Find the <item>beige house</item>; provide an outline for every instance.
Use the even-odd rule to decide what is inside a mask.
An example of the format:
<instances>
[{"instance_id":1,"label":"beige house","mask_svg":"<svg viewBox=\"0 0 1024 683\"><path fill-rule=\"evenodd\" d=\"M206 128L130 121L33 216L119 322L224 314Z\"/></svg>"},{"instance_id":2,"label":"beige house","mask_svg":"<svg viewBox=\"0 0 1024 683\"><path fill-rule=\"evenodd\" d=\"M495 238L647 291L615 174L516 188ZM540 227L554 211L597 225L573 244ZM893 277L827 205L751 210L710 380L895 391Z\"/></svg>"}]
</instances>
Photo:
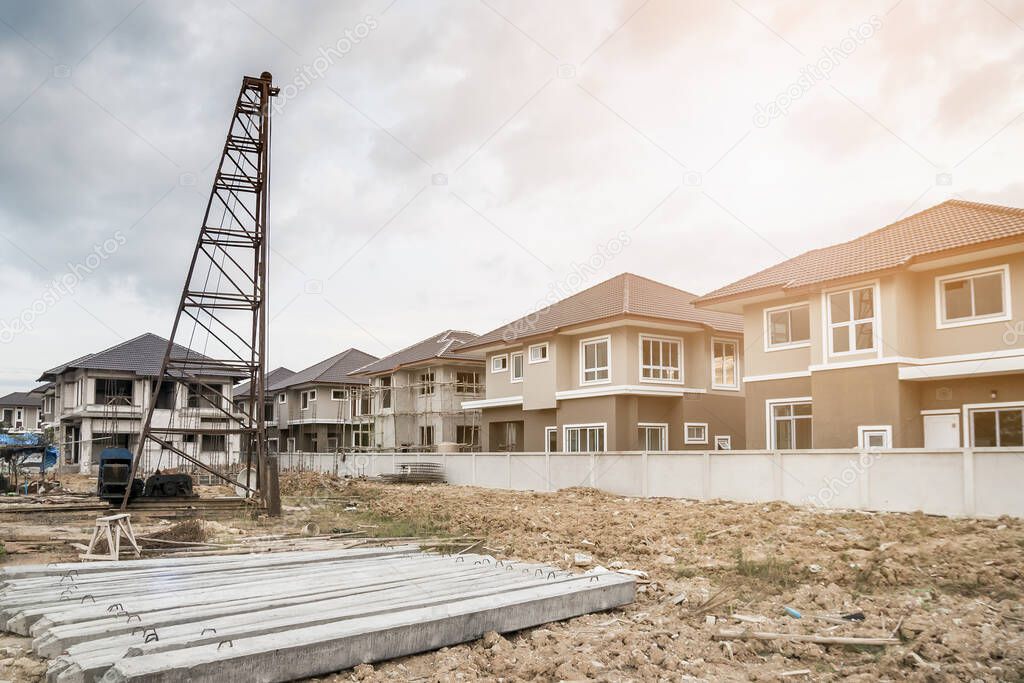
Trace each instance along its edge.
<instances>
[{"instance_id":1,"label":"beige house","mask_svg":"<svg viewBox=\"0 0 1024 683\"><path fill-rule=\"evenodd\" d=\"M463 402L463 408L482 410L482 448L486 451L570 452L744 448L745 444L744 389L739 375L742 364L742 320L738 315L698 309L691 304L696 295L627 272L490 332L459 348L462 353L470 352L485 360L486 392L484 398Z\"/></svg>"},{"instance_id":2,"label":"beige house","mask_svg":"<svg viewBox=\"0 0 1024 683\"><path fill-rule=\"evenodd\" d=\"M31 431L39 429L41 424L41 413L43 401L39 395L31 392L14 392L0 398L0 427L15 430L27 430Z\"/></svg>"},{"instance_id":3,"label":"beige house","mask_svg":"<svg viewBox=\"0 0 1024 683\"><path fill-rule=\"evenodd\" d=\"M749 448L787 448L1021 446L1024 405L1024 209L950 200L846 243L808 252L705 295L695 303L705 310L743 315L745 339L746 435Z\"/></svg>"},{"instance_id":4,"label":"beige house","mask_svg":"<svg viewBox=\"0 0 1024 683\"><path fill-rule=\"evenodd\" d=\"M373 412L364 419L373 424L374 449L430 451L472 451L480 449L480 411L463 409L462 402L482 397L484 390L484 363L478 358L460 352L460 346L477 338L475 333L455 330L446 330L361 368L356 375L369 378L370 384L361 391L370 397Z\"/></svg>"},{"instance_id":5,"label":"beige house","mask_svg":"<svg viewBox=\"0 0 1024 683\"><path fill-rule=\"evenodd\" d=\"M373 424L364 420L362 416L372 414L372 405L368 396L362 396L360 392L370 382L366 377L354 375L356 370L378 358L359 350L351 348L314 365L270 383L265 391L274 397L274 422L268 425L270 451L290 452L331 452L369 447L374 443Z\"/></svg>"}]
</instances>

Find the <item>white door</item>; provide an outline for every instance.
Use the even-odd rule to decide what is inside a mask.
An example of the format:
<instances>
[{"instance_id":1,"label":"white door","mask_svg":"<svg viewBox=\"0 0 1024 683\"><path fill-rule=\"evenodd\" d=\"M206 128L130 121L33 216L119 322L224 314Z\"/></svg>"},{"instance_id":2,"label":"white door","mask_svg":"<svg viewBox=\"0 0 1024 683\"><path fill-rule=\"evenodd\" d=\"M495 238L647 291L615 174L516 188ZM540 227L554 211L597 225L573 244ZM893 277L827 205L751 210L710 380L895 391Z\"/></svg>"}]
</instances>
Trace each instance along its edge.
<instances>
[{"instance_id":1,"label":"white door","mask_svg":"<svg viewBox=\"0 0 1024 683\"><path fill-rule=\"evenodd\" d=\"M944 414L924 415L924 448L957 448L961 447L960 432L960 416L956 413Z\"/></svg>"}]
</instances>

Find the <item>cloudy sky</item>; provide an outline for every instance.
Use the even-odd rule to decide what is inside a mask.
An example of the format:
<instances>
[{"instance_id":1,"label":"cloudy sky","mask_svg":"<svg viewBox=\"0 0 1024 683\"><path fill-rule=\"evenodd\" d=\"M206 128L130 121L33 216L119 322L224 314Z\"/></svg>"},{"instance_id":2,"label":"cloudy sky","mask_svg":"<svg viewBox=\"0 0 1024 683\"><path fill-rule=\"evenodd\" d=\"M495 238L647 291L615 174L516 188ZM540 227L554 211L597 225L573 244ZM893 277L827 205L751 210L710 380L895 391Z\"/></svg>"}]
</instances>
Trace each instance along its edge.
<instances>
[{"instance_id":1,"label":"cloudy sky","mask_svg":"<svg viewBox=\"0 0 1024 683\"><path fill-rule=\"evenodd\" d=\"M650 0L598 1L502 0L315 2L136 0L98 2L0 0L0 67L5 87L0 122L0 393L31 387L42 369L148 331L167 336L241 77L269 70L284 89L273 128L271 363L298 369L352 345L379 356L448 327L484 332L559 296L628 270L699 294L803 251L855 236L952 197L1024 207L1024 4L1020 0L898 1L850 3ZM60 291L53 283L76 272L74 291Z\"/></svg>"}]
</instances>

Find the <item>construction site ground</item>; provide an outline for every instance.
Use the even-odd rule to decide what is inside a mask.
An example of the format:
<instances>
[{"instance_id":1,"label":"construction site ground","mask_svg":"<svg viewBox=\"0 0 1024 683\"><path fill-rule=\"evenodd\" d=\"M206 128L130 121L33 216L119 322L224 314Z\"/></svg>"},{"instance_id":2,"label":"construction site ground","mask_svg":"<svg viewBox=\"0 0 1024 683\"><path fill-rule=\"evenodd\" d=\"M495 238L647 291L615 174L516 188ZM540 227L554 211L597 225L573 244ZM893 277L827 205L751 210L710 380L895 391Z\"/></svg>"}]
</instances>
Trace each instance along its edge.
<instances>
[{"instance_id":1,"label":"construction site ground","mask_svg":"<svg viewBox=\"0 0 1024 683\"><path fill-rule=\"evenodd\" d=\"M216 542L275 533L361 533L382 537L464 537L478 540L494 557L541 562L581 571L597 566L640 573L638 600L627 609L591 615L514 634L489 634L479 641L333 674L323 680L679 681L814 680L1024 681L1024 525L1019 519L959 520L915 514L880 514L810 510L787 505L624 498L588 489L570 489L552 493L515 492L443 485L404 485L340 479L316 473L284 473L280 481L286 509L281 519L246 516L205 521L203 537ZM75 560L77 552L68 542L87 542L95 513L5 514L0 520L6 552L0 552L0 563L33 563ZM39 681L46 664L28 653L29 639L0 634L0 680ZM881 646L824 644L721 636L739 631L898 639L898 643ZM173 521L135 520L138 535L149 535L175 526ZM90 480L70 478L64 486L89 491ZM212 487L204 493L227 495L229 490Z\"/></svg>"}]
</instances>

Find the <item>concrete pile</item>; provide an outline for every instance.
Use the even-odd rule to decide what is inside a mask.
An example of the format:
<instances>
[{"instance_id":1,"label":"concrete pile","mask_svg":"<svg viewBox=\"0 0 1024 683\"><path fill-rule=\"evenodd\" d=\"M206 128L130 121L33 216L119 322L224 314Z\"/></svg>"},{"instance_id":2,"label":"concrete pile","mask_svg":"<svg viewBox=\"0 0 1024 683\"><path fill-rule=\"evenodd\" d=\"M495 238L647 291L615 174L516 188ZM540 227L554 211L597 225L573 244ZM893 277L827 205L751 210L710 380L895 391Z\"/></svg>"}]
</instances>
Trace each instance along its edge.
<instances>
[{"instance_id":1,"label":"concrete pile","mask_svg":"<svg viewBox=\"0 0 1024 683\"><path fill-rule=\"evenodd\" d=\"M578 575L540 565L504 562L480 555L445 556L422 553L414 544L392 547L106 562L0 567L0 629L31 637L34 653L50 659L47 681L282 681L318 675L477 639L488 631L507 632L625 605L634 599L635 586L633 578L612 573Z\"/></svg>"}]
</instances>

